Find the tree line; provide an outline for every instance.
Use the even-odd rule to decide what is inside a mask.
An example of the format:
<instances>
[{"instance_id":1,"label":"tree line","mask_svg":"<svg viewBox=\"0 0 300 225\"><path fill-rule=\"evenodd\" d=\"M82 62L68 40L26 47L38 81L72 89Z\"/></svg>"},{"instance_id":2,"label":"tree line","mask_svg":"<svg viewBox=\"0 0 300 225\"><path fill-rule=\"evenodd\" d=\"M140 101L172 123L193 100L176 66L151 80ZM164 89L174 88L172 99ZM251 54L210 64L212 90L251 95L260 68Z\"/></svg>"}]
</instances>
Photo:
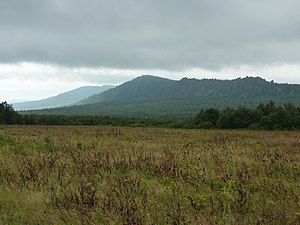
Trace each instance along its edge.
<instances>
[{"instance_id":1,"label":"tree line","mask_svg":"<svg viewBox=\"0 0 300 225\"><path fill-rule=\"evenodd\" d=\"M232 108L228 107L223 109L212 108L202 109L200 111L194 118L187 120L174 120L143 118L128 118L105 116L99 116L77 115L70 116L64 115L22 115L14 111L13 107L6 102L0 103L0 124L13 124L36 125L102 125L125 126L150 127L188 128L195 129L239 129L272 130L300 130L300 108L290 103L288 103L282 106L277 106L273 101L267 102L269 103L259 105L255 108L240 107L236 108Z\"/></svg>"},{"instance_id":2,"label":"tree line","mask_svg":"<svg viewBox=\"0 0 300 225\"><path fill-rule=\"evenodd\" d=\"M13 107L9 104L6 102L1 102L0 105L0 124L19 124L23 123L23 119L21 115L14 111Z\"/></svg>"},{"instance_id":3,"label":"tree line","mask_svg":"<svg viewBox=\"0 0 300 225\"><path fill-rule=\"evenodd\" d=\"M265 104L259 104L255 109L240 106L239 108L227 108L220 110L215 108L203 109L198 113L194 120L195 125L199 128L208 129L214 128L221 129L250 129L273 130L291 130L300 129L300 108L290 103L288 103L282 106L278 106L272 101Z\"/></svg>"}]
</instances>

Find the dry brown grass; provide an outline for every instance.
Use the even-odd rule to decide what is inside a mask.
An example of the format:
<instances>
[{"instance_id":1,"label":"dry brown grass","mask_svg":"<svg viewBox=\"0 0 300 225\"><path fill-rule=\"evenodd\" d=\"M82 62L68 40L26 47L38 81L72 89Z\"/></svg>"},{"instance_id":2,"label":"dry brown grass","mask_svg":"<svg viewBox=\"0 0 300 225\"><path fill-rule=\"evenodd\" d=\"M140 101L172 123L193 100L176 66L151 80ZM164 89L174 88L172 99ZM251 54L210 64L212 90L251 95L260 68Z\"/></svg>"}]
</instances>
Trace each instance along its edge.
<instances>
[{"instance_id":1,"label":"dry brown grass","mask_svg":"<svg viewBox=\"0 0 300 225\"><path fill-rule=\"evenodd\" d=\"M23 126L0 126L0 224L153 224L300 224L300 132L209 131L142 128L95 127Z\"/></svg>"}]
</instances>

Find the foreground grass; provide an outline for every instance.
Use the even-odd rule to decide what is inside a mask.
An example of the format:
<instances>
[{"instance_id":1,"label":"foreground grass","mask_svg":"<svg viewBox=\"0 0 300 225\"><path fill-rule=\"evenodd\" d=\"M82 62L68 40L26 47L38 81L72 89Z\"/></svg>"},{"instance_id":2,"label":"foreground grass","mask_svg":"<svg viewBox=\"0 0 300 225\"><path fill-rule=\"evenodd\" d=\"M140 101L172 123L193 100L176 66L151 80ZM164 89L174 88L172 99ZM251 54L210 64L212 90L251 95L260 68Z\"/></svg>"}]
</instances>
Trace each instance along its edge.
<instances>
[{"instance_id":1,"label":"foreground grass","mask_svg":"<svg viewBox=\"0 0 300 225\"><path fill-rule=\"evenodd\" d=\"M1 126L0 134L0 224L300 224L300 132L210 131L104 127L83 127Z\"/></svg>"}]
</instances>

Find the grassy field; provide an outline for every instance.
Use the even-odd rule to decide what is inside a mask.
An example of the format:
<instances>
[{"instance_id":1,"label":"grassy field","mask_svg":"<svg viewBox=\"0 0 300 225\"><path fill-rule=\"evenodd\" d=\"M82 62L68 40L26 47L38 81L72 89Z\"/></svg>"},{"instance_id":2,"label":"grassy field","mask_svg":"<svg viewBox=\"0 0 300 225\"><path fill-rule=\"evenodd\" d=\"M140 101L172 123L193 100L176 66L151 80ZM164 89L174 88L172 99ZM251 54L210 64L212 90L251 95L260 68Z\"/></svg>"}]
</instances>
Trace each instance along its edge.
<instances>
[{"instance_id":1,"label":"grassy field","mask_svg":"<svg viewBox=\"0 0 300 225\"><path fill-rule=\"evenodd\" d=\"M24 126L0 126L0 224L300 224L300 132L214 131L163 129L145 128L94 127Z\"/></svg>"}]
</instances>

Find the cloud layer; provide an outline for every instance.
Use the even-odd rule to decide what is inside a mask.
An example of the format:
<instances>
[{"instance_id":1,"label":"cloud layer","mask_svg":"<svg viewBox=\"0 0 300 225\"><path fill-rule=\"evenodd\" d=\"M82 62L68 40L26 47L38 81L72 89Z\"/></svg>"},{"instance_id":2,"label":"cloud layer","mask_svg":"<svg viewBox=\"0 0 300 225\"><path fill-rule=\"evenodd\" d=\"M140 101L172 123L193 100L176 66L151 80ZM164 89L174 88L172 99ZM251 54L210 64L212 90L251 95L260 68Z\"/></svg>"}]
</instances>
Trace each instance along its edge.
<instances>
[{"instance_id":1,"label":"cloud layer","mask_svg":"<svg viewBox=\"0 0 300 225\"><path fill-rule=\"evenodd\" d=\"M142 74L152 74L175 79L185 77L230 79L246 76L258 76L278 82L300 83L300 0L294 0L191 0L185 1L177 0L33 0L0 0L0 96L1 100L22 99L36 99L51 96L84 85L119 84Z\"/></svg>"},{"instance_id":2,"label":"cloud layer","mask_svg":"<svg viewBox=\"0 0 300 225\"><path fill-rule=\"evenodd\" d=\"M0 0L0 63L14 63L26 61L42 63L47 63L73 67L98 67L128 69L161 69L171 71L186 70L192 68L202 68L214 71L218 71L225 67L238 67L242 65L251 65L260 66L268 64L298 64L300 60L300 1L296 0L229 0L225 1L207 0L191 0L187 1L177 0L154 0L150 1L142 0L63 0L28 0L24 1L14 0Z\"/></svg>"}]
</instances>

